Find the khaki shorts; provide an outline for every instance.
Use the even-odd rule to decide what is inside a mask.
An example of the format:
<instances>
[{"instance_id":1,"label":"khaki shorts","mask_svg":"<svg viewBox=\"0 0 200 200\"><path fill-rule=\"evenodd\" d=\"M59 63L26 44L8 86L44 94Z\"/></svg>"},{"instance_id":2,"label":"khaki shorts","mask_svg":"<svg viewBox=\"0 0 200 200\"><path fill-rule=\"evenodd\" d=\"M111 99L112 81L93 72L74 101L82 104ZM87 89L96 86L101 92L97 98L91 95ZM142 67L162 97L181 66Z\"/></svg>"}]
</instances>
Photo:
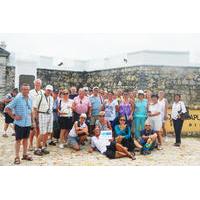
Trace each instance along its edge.
<instances>
[{"instance_id":1,"label":"khaki shorts","mask_svg":"<svg viewBox=\"0 0 200 200\"><path fill-rule=\"evenodd\" d=\"M44 135L44 134L48 133L52 133L53 131L53 114L51 113L52 114L47 114L39 113L39 126L40 134Z\"/></svg>"}]
</instances>

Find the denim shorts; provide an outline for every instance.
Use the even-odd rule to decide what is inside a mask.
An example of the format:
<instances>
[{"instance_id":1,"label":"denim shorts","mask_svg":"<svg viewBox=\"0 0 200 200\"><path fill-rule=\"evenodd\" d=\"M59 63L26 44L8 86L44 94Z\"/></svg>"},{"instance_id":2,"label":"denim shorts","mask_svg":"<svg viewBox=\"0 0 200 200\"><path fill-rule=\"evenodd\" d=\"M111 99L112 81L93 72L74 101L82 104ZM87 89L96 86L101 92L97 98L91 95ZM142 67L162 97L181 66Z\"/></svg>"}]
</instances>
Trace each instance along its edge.
<instances>
[{"instance_id":1,"label":"denim shorts","mask_svg":"<svg viewBox=\"0 0 200 200\"><path fill-rule=\"evenodd\" d=\"M74 137L68 136L68 143L71 147L72 146L78 145L79 139L78 137Z\"/></svg>"}]
</instances>

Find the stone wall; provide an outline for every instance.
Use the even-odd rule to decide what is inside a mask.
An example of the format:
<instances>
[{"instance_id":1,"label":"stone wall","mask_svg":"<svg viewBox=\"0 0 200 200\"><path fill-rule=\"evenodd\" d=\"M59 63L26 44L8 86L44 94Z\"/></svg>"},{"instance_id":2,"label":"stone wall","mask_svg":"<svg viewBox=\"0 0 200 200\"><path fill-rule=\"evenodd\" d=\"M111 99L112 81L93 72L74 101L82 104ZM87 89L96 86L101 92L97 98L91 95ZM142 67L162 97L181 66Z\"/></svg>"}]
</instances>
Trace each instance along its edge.
<instances>
[{"instance_id":1,"label":"stone wall","mask_svg":"<svg viewBox=\"0 0 200 200\"><path fill-rule=\"evenodd\" d=\"M68 88L72 86L76 86L78 88L83 87L84 83L86 82L85 78L87 77L85 72L79 72L67 71L55 70L41 69L37 69L37 78L39 78L43 81L43 85L52 84L54 87L59 88L63 87L64 88Z\"/></svg>"},{"instance_id":2,"label":"stone wall","mask_svg":"<svg viewBox=\"0 0 200 200\"><path fill-rule=\"evenodd\" d=\"M87 80L86 84L92 86L97 85L103 88L111 88L115 89L119 88L131 90L148 89L156 93L160 90L164 90L166 92L169 102L173 102L173 97L176 92L182 94L183 99L187 104L194 105L200 105L200 68L180 67L166 67L162 66L158 67L148 66L141 67L140 65L135 67L131 67L118 69L99 71L88 73Z\"/></svg>"},{"instance_id":3,"label":"stone wall","mask_svg":"<svg viewBox=\"0 0 200 200\"><path fill-rule=\"evenodd\" d=\"M15 67L9 66L1 66L0 64L0 99L8 93L12 91L13 88L14 90L15 84Z\"/></svg>"},{"instance_id":4,"label":"stone wall","mask_svg":"<svg viewBox=\"0 0 200 200\"><path fill-rule=\"evenodd\" d=\"M0 101L3 96L4 96L5 92L5 86L6 88L5 83L5 79L6 75L5 77L6 71L6 66L0 63Z\"/></svg>"},{"instance_id":5,"label":"stone wall","mask_svg":"<svg viewBox=\"0 0 200 200\"><path fill-rule=\"evenodd\" d=\"M176 92L182 94L183 100L189 105L200 106L200 67L177 67L155 66L133 66L135 67L120 68L105 70L89 72L80 72L64 71L41 69L37 69L37 76L43 80L44 85L51 84L57 87L69 87L73 85L78 87L87 86L91 87L96 86L110 90L115 90L119 88L129 90L148 89L154 92L158 92L160 90L164 90L170 103L173 101L173 97Z\"/></svg>"},{"instance_id":6,"label":"stone wall","mask_svg":"<svg viewBox=\"0 0 200 200\"><path fill-rule=\"evenodd\" d=\"M10 91L15 88L15 67L11 66L6 66L6 70L5 74L6 72L6 75L5 84L6 82L5 86L6 84L5 90L5 94L10 93L8 92L12 92Z\"/></svg>"}]
</instances>

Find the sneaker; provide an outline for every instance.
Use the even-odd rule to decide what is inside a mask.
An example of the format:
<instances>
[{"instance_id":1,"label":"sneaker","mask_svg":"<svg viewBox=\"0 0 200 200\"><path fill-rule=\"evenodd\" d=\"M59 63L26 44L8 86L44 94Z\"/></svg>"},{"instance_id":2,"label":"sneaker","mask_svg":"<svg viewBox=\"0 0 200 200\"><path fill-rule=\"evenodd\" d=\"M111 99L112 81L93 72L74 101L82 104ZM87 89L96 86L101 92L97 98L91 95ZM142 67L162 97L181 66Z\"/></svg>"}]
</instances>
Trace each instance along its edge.
<instances>
[{"instance_id":1,"label":"sneaker","mask_svg":"<svg viewBox=\"0 0 200 200\"><path fill-rule=\"evenodd\" d=\"M37 149L34 151L34 155L41 156L43 155L43 153L41 149Z\"/></svg>"},{"instance_id":2,"label":"sneaker","mask_svg":"<svg viewBox=\"0 0 200 200\"><path fill-rule=\"evenodd\" d=\"M64 147L68 147L69 146L68 142L64 144Z\"/></svg>"},{"instance_id":3,"label":"sneaker","mask_svg":"<svg viewBox=\"0 0 200 200\"><path fill-rule=\"evenodd\" d=\"M31 146L27 149L30 151L34 151L34 150L33 146Z\"/></svg>"},{"instance_id":4,"label":"sneaker","mask_svg":"<svg viewBox=\"0 0 200 200\"><path fill-rule=\"evenodd\" d=\"M166 142L170 141L169 140L169 139L166 135L164 138L165 143Z\"/></svg>"},{"instance_id":5,"label":"sneaker","mask_svg":"<svg viewBox=\"0 0 200 200\"><path fill-rule=\"evenodd\" d=\"M179 143L175 143L174 146L179 147L180 147L181 144Z\"/></svg>"},{"instance_id":6,"label":"sneaker","mask_svg":"<svg viewBox=\"0 0 200 200\"><path fill-rule=\"evenodd\" d=\"M41 150L43 154L49 154L50 152L45 148L44 148Z\"/></svg>"},{"instance_id":7,"label":"sneaker","mask_svg":"<svg viewBox=\"0 0 200 200\"><path fill-rule=\"evenodd\" d=\"M147 150L147 154L151 154L151 153L150 149L148 152Z\"/></svg>"},{"instance_id":8,"label":"sneaker","mask_svg":"<svg viewBox=\"0 0 200 200\"><path fill-rule=\"evenodd\" d=\"M157 150L163 150L162 146L158 145L157 148Z\"/></svg>"},{"instance_id":9,"label":"sneaker","mask_svg":"<svg viewBox=\"0 0 200 200\"><path fill-rule=\"evenodd\" d=\"M56 146L56 143L53 141L51 141L50 140L49 145Z\"/></svg>"},{"instance_id":10,"label":"sneaker","mask_svg":"<svg viewBox=\"0 0 200 200\"><path fill-rule=\"evenodd\" d=\"M59 144L59 148L64 149L64 144Z\"/></svg>"},{"instance_id":11,"label":"sneaker","mask_svg":"<svg viewBox=\"0 0 200 200\"><path fill-rule=\"evenodd\" d=\"M140 154L144 155L148 155L149 154L148 151L144 150L140 152L142 153Z\"/></svg>"},{"instance_id":12,"label":"sneaker","mask_svg":"<svg viewBox=\"0 0 200 200\"><path fill-rule=\"evenodd\" d=\"M137 147L133 150L135 150L135 152L140 152L141 150L142 149Z\"/></svg>"}]
</instances>

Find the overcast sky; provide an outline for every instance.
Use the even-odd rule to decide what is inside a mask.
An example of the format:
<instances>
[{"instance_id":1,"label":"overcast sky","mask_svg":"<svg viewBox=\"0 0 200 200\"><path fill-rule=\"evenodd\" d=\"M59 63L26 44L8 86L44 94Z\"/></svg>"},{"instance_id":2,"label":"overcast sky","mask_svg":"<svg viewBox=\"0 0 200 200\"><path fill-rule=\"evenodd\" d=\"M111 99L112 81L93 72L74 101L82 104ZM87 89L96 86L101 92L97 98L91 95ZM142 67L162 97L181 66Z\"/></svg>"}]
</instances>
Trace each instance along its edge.
<instances>
[{"instance_id":1,"label":"overcast sky","mask_svg":"<svg viewBox=\"0 0 200 200\"><path fill-rule=\"evenodd\" d=\"M84 60L96 58L101 58L108 57L114 55L142 50L160 50L183 51L191 51L191 62L200 62L200 34L15 34L11 34L0 34L0 41L5 41L7 45L7 50L22 54L34 54L46 56L61 57L76 59L82 59Z\"/></svg>"}]
</instances>

